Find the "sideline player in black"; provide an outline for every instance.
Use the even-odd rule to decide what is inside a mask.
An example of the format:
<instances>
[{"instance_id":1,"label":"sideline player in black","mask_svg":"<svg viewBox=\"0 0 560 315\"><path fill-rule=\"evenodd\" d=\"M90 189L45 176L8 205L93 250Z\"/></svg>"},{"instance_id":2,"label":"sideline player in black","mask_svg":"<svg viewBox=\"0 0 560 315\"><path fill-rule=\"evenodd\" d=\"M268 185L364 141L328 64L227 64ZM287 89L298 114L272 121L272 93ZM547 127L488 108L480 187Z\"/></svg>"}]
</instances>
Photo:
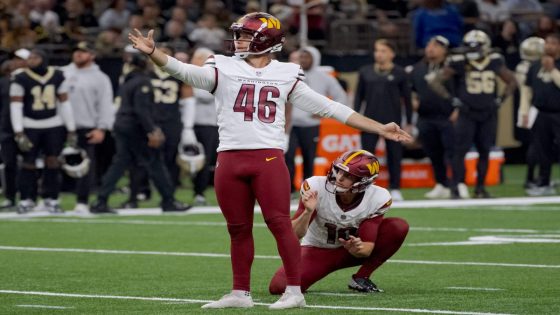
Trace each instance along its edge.
<instances>
[{"instance_id":1,"label":"sideline player in black","mask_svg":"<svg viewBox=\"0 0 560 315\"><path fill-rule=\"evenodd\" d=\"M522 89L521 100L528 107L530 103L538 109L538 113L532 129L534 133L539 163L539 181L538 186L527 190L528 194L534 196L553 195L557 193L550 183L552 163L558 159L558 151L560 147L560 44L560 34L554 33L549 35L545 38L544 55L540 61L532 64L526 78L526 87Z\"/></svg>"},{"instance_id":2,"label":"sideline player in black","mask_svg":"<svg viewBox=\"0 0 560 315\"><path fill-rule=\"evenodd\" d=\"M26 49L18 49L12 58L4 61L0 67L0 125L0 152L3 166L4 176L2 183L2 189L6 199L0 204L0 210L10 210L15 209L16 204L18 167L17 163L18 149L14 139L14 133L12 127L10 115L10 97L9 93L11 77L18 73L19 69L26 67L30 51Z\"/></svg>"},{"instance_id":3,"label":"sideline player in black","mask_svg":"<svg viewBox=\"0 0 560 315\"><path fill-rule=\"evenodd\" d=\"M450 100L443 98L432 90L429 86L426 78L440 70L444 65L449 45L449 41L444 37L439 35L432 38L426 45L424 59L415 64L410 74L410 82L419 102L418 113L418 120L417 125L422 146L426 154L431 160L436 182L436 186L429 192L425 194L426 198L433 199L446 199L450 198L449 180L447 174L447 165L450 165L453 156L454 136L453 122L450 118L453 111L453 107ZM451 88L449 81L448 88Z\"/></svg>"},{"instance_id":4,"label":"sideline player in black","mask_svg":"<svg viewBox=\"0 0 560 315\"><path fill-rule=\"evenodd\" d=\"M155 124L160 127L165 137L165 141L160 148L164 162L171 179L173 190L181 183L179 178L180 172L176 160L183 127L181 108L185 99L187 94L192 94L191 89L182 82L163 71L158 67L154 67L148 65L150 69L151 81L154 93L154 100L156 106L153 111ZM123 208L137 208L137 197L140 193L144 193L148 198L150 189L148 178L147 170L139 165L134 165L130 171L130 194L129 199L123 206ZM167 47L161 47L162 51L170 55L174 55L172 49Z\"/></svg>"},{"instance_id":5,"label":"sideline player in black","mask_svg":"<svg viewBox=\"0 0 560 315\"><path fill-rule=\"evenodd\" d=\"M140 53L126 55L131 71L125 76L124 81L120 88L121 104L118 111L114 127L114 134L116 142L116 153L108 170L103 178L101 186L98 191L97 201L93 204L90 211L94 213L109 213L113 212L108 206L108 199L116 184L129 166L136 162L147 170L162 198L161 205L163 211L183 211L191 208L176 201L173 196L173 189L170 177L161 157L160 147L165 140L163 133L154 121L154 112L155 108L153 87L150 81L151 77L147 71L147 58Z\"/></svg>"},{"instance_id":6,"label":"sideline player in black","mask_svg":"<svg viewBox=\"0 0 560 315\"><path fill-rule=\"evenodd\" d=\"M58 158L63 148L66 136L69 146L76 146L77 140L73 115L71 105L68 99L68 85L64 83L64 76L62 71L49 67L46 53L41 50L33 49L27 61L28 67L13 77L10 89L10 115L16 142L23 158L19 179L20 201L18 207L18 212L23 213L31 211L35 203L31 200L36 186L36 162L40 155L44 155L45 168L43 174L42 193L46 210L55 213L62 212L58 199L60 188L60 180L59 176L60 164Z\"/></svg>"},{"instance_id":7,"label":"sideline player in black","mask_svg":"<svg viewBox=\"0 0 560 315\"><path fill-rule=\"evenodd\" d=\"M475 191L475 198L489 198L490 194L486 190L484 184L488 167L490 149L495 142L497 123L497 112L504 99L513 94L517 86L515 76L505 65L503 57L499 54L490 52L491 42L487 34L479 30L472 30L463 37L464 53L449 56L447 67L431 78L431 86L446 99L453 99L442 83L450 79L455 79L456 98L452 100L455 108L451 119L457 119L455 126L455 146L452 165L453 177L451 188L452 198L469 198L468 189L464 183L465 173L464 158L474 142L479 154L479 160L477 166L477 181ZM499 77L507 84L504 95L498 95L497 77Z\"/></svg>"},{"instance_id":8,"label":"sideline player in black","mask_svg":"<svg viewBox=\"0 0 560 315\"><path fill-rule=\"evenodd\" d=\"M383 123L402 121L402 107L404 106L407 125L403 128L406 132L411 130L412 109L411 102L411 92L407 76L403 68L393 63L395 55L395 44L387 39L379 39L375 41L374 64L366 66L360 69L354 104L355 110L370 118L374 118ZM403 150L401 143L386 139L387 164L390 177L390 191L393 201L399 201L404 200L400 191L401 165ZM378 134L368 133L361 133L362 148L371 152L375 152L375 148L379 138Z\"/></svg>"}]
</instances>

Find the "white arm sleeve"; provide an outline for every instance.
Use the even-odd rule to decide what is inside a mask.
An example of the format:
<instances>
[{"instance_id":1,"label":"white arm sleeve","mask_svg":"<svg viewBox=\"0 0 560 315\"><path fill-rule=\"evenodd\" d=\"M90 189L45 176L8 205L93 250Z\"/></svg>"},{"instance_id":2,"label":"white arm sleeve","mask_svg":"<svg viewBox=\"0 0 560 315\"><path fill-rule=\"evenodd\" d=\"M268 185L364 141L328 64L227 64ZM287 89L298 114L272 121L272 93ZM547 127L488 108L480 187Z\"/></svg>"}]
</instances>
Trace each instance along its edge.
<instances>
[{"instance_id":1,"label":"white arm sleeve","mask_svg":"<svg viewBox=\"0 0 560 315\"><path fill-rule=\"evenodd\" d=\"M194 123L196 110L195 97L187 97L189 98L184 98L180 100L181 109L182 117L182 121L185 129L191 129L194 127Z\"/></svg>"},{"instance_id":2,"label":"white arm sleeve","mask_svg":"<svg viewBox=\"0 0 560 315\"><path fill-rule=\"evenodd\" d=\"M20 101L16 102L10 102L10 117L13 129L15 133L23 132L23 103ZM9 94L11 97L16 96L24 97L24 89L20 84L12 82L10 85L10 89Z\"/></svg>"},{"instance_id":3,"label":"white arm sleeve","mask_svg":"<svg viewBox=\"0 0 560 315\"><path fill-rule=\"evenodd\" d=\"M72 132L76 131L76 127L74 118L70 101L66 100L66 101L60 103L59 107L58 112L65 124L67 131Z\"/></svg>"},{"instance_id":4,"label":"white arm sleeve","mask_svg":"<svg viewBox=\"0 0 560 315\"><path fill-rule=\"evenodd\" d=\"M10 117L14 133L19 133L23 131L23 103L21 102L11 102L10 107Z\"/></svg>"},{"instance_id":5,"label":"white arm sleeve","mask_svg":"<svg viewBox=\"0 0 560 315\"><path fill-rule=\"evenodd\" d=\"M329 99L326 97L314 91L304 83L298 80L288 100L295 106L305 111L324 117L329 118L331 117L345 124L347 120L355 111L347 106Z\"/></svg>"},{"instance_id":6,"label":"white arm sleeve","mask_svg":"<svg viewBox=\"0 0 560 315\"><path fill-rule=\"evenodd\" d=\"M193 87L211 91L214 89L216 81L216 69L211 67L202 67L189 64L183 63L172 57L168 56L167 58L167 62L161 69L178 79Z\"/></svg>"}]
</instances>

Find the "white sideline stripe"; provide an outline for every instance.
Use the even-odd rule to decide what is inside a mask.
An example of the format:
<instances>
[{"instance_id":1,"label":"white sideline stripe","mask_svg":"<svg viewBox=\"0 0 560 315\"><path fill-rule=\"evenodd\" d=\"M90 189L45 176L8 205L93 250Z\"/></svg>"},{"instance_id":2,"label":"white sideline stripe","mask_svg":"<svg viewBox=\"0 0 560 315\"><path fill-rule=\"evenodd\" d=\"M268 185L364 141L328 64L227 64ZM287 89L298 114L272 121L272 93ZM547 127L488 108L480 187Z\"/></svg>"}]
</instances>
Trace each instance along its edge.
<instances>
[{"instance_id":1,"label":"white sideline stripe","mask_svg":"<svg viewBox=\"0 0 560 315\"><path fill-rule=\"evenodd\" d=\"M195 221L163 221L141 220L118 220L96 219L59 218L47 218L43 219L23 218L13 218L8 221L39 223L65 223L88 224L113 224L136 225L160 225L183 226L214 226L225 227L227 223L223 222ZM410 227L410 231L435 232L470 232L513 233L560 233L560 230L548 230L526 229L487 228L461 228L439 227ZM252 226L262 228L268 227L263 223L254 223Z\"/></svg>"},{"instance_id":2,"label":"white sideline stripe","mask_svg":"<svg viewBox=\"0 0 560 315\"><path fill-rule=\"evenodd\" d=\"M315 295L328 296L347 297L357 297L355 296L365 297L369 296L369 295L362 293L363 294L357 293L343 293L325 292L307 292L306 295Z\"/></svg>"},{"instance_id":3,"label":"white sideline stripe","mask_svg":"<svg viewBox=\"0 0 560 315\"><path fill-rule=\"evenodd\" d=\"M483 199L453 200L410 200L393 202L392 207L394 209L427 208L455 208L474 207L487 206L483 210L504 211L560 211L560 207L531 208L529 209L522 207L527 205L548 204L560 204L560 196L552 196L548 197L523 197L505 198ZM182 216L194 214L210 214L221 213L219 207L214 206L212 207L194 207L185 213L163 214L160 208L124 209L118 210L118 216L137 216L160 215L169 215ZM44 211L21 214L14 212L0 213L0 219L31 217L66 217L70 216L85 217L91 217L91 214L78 214L71 212L60 214L52 214ZM261 213L260 206L255 206L255 213ZM290 210L295 211L298 205L292 204ZM510 208L502 207L490 207L493 206L514 206ZM112 214L103 216L115 216ZM95 215L96 217L101 215Z\"/></svg>"},{"instance_id":4,"label":"white sideline stripe","mask_svg":"<svg viewBox=\"0 0 560 315\"><path fill-rule=\"evenodd\" d=\"M465 290L484 291L504 291L504 289L498 288L492 288L474 287L446 287L446 289L461 290Z\"/></svg>"},{"instance_id":5,"label":"white sideline stripe","mask_svg":"<svg viewBox=\"0 0 560 315\"><path fill-rule=\"evenodd\" d=\"M66 297L85 298L110 299L131 300L157 301L168 302L202 303L208 303L213 301L211 300L183 299L173 298L151 297L125 296L101 295L63 293L32 291L0 290L0 293L9 294L32 295ZM512 315L510 314L479 312L457 311L440 310L418 309L394 308L362 307L339 306L319 305L307 305L306 308L327 309L355 310L374 311L394 311L399 312L422 313L440 314L461 315ZM265 303L254 303L255 305L268 306L271 304Z\"/></svg>"},{"instance_id":6,"label":"white sideline stripe","mask_svg":"<svg viewBox=\"0 0 560 315\"><path fill-rule=\"evenodd\" d=\"M21 305L15 305L16 307L29 308L35 308L52 309L73 309L74 307L57 306L39 305L27 305L23 304Z\"/></svg>"},{"instance_id":7,"label":"white sideline stripe","mask_svg":"<svg viewBox=\"0 0 560 315\"><path fill-rule=\"evenodd\" d=\"M8 246L0 246L0 250L25 251L50 252L62 252L85 253L112 254L139 255L150 255L173 256L203 257L222 258L229 258L230 254L208 253L184 252L141 251L125 250L89 249L69 248L54 248L32 247ZM458 262L436 261L412 260L395 260L391 259L387 261L392 263L415 264L440 265L485 266L513 267L536 268L560 268L560 265L521 264L505 263L473 262ZM255 255L255 259L280 259L280 256L266 255Z\"/></svg>"}]
</instances>

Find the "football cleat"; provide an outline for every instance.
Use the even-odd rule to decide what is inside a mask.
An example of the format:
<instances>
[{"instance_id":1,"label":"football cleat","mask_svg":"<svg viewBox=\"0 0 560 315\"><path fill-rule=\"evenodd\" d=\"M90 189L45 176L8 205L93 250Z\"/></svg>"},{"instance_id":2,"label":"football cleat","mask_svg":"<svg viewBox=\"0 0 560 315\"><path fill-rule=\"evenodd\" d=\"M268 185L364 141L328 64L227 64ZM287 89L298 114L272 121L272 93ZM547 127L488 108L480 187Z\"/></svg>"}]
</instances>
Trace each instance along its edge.
<instances>
[{"instance_id":1,"label":"football cleat","mask_svg":"<svg viewBox=\"0 0 560 315\"><path fill-rule=\"evenodd\" d=\"M269 306L269 309L277 310L278 309L287 309L291 308L304 307L306 306L306 302L303 294L301 293L297 293L285 292L280 298L277 302L274 303Z\"/></svg>"},{"instance_id":2,"label":"football cleat","mask_svg":"<svg viewBox=\"0 0 560 315\"><path fill-rule=\"evenodd\" d=\"M478 187L475 189L474 196L475 198L480 199L485 199L492 198L492 197L488 191L483 187Z\"/></svg>"},{"instance_id":3,"label":"football cleat","mask_svg":"<svg viewBox=\"0 0 560 315\"><path fill-rule=\"evenodd\" d=\"M205 304L200 308L249 308L254 306L253 300L250 295L239 295L232 293L224 295L221 299L216 301Z\"/></svg>"},{"instance_id":4,"label":"football cleat","mask_svg":"<svg viewBox=\"0 0 560 315\"><path fill-rule=\"evenodd\" d=\"M451 190L443 185L438 183L431 191L427 192L424 196L429 199L447 199L451 197Z\"/></svg>"},{"instance_id":5,"label":"football cleat","mask_svg":"<svg viewBox=\"0 0 560 315\"><path fill-rule=\"evenodd\" d=\"M470 199L470 196L468 188L466 184L464 183L459 183L457 186L457 190L460 198L463 199Z\"/></svg>"},{"instance_id":6,"label":"football cleat","mask_svg":"<svg viewBox=\"0 0 560 315\"><path fill-rule=\"evenodd\" d=\"M90 212L96 214L117 214L117 212L116 212L108 206L106 202L98 200L92 204L90 208Z\"/></svg>"},{"instance_id":7,"label":"football cleat","mask_svg":"<svg viewBox=\"0 0 560 315\"><path fill-rule=\"evenodd\" d=\"M181 203L181 202L174 200L170 202L168 202L162 203L161 208L162 206L162 211L167 212L180 212L188 210L193 206L190 205Z\"/></svg>"},{"instance_id":8,"label":"football cleat","mask_svg":"<svg viewBox=\"0 0 560 315\"><path fill-rule=\"evenodd\" d=\"M378 288L369 278L365 278L357 277L352 276L352 277L348 285L348 288L359 292L368 293L384 292L384 291Z\"/></svg>"}]
</instances>

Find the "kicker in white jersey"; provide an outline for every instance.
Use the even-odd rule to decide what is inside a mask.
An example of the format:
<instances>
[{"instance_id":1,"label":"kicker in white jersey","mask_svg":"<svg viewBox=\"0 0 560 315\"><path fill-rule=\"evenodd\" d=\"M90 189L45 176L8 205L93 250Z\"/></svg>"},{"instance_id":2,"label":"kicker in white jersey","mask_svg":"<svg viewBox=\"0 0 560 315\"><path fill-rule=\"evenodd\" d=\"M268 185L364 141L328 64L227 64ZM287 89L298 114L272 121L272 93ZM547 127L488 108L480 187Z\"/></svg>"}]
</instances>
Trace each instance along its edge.
<instances>
[{"instance_id":1,"label":"kicker in white jersey","mask_svg":"<svg viewBox=\"0 0 560 315\"><path fill-rule=\"evenodd\" d=\"M318 203L316 209L316 214L313 220L310 224L307 232L302 240L302 245L312 246L322 248L337 248L343 246L337 239L349 233L355 235L358 228L364 220L373 218L382 215L387 212L391 204L391 195L387 190L381 187L373 185L369 186L364 192L365 195L359 205L353 209L345 212L339 206L336 201L336 194L330 193L324 188L327 180L327 176L314 176L306 180L302 185L301 190L310 190L318 192Z\"/></svg>"},{"instance_id":2,"label":"kicker in white jersey","mask_svg":"<svg viewBox=\"0 0 560 315\"><path fill-rule=\"evenodd\" d=\"M218 151L244 149L283 148L285 140L285 105L291 92L299 80L303 79L303 72L298 64L284 63L273 60L264 68L254 68L244 60L237 57L229 57L218 55L208 58L205 66L211 66L217 69L216 85L214 93L216 99L220 140Z\"/></svg>"}]
</instances>

